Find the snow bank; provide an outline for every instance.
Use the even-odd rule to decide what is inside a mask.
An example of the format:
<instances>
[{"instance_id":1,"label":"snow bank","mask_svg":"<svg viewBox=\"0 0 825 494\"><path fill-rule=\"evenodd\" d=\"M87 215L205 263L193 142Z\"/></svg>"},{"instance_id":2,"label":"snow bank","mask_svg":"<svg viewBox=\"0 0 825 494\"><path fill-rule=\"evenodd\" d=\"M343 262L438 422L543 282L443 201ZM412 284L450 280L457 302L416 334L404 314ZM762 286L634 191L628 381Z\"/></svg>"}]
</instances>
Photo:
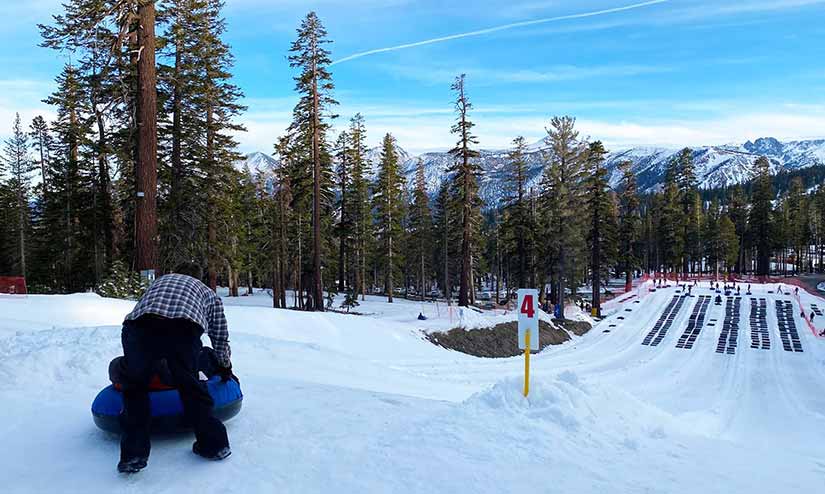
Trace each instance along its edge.
<instances>
[{"instance_id":1,"label":"snow bank","mask_svg":"<svg viewBox=\"0 0 825 494\"><path fill-rule=\"evenodd\" d=\"M579 380L575 373L568 371L551 380L543 379L534 379L527 397L523 396L523 378L513 377L498 382L491 388L475 394L463 402L463 408L467 411L477 412L483 410L501 414L503 420L513 420L515 416L522 416L526 419L552 423L563 429L572 430L578 429L583 418L593 415L593 411L587 404L587 389Z\"/></svg>"}]
</instances>

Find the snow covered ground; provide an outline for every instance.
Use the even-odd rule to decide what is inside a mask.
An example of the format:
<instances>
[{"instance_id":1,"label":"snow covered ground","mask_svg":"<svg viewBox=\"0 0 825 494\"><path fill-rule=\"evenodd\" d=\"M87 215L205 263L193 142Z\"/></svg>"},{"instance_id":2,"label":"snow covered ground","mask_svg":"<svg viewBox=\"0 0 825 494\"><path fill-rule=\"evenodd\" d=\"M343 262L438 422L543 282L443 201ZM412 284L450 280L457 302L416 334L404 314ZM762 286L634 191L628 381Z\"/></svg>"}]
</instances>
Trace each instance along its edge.
<instances>
[{"instance_id":1,"label":"snow covered ground","mask_svg":"<svg viewBox=\"0 0 825 494\"><path fill-rule=\"evenodd\" d=\"M191 436L156 438L147 471L125 479L115 472L119 448L118 439L95 428L90 415L90 402L105 383L108 360L120 353L119 324L132 303L85 295L0 298L0 484L3 492L153 492L403 493L556 492L815 492L825 481L825 341L816 337L801 318L795 297L775 294L776 285L754 286L754 296L766 298L771 350L750 348L750 297L742 297L738 345L734 355L715 353L725 308L711 303L701 332L692 349L675 348L699 297L712 294L706 287L693 290L658 347L641 345L677 289L664 289L629 301L585 336L534 355L530 398L521 397L522 358L482 359L439 348L422 339L422 331L451 327L450 318L432 305L401 301L390 306L373 297L356 309L368 316L272 310L264 295L226 300L235 367L246 395L242 413L227 424L234 455L220 464L202 461L190 452ZM804 353L786 352L781 346L774 300L790 300ZM807 312L812 302L825 309L825 301L800 291ZM476 315L496 321L512 315ZM415 319L420 311L433 318L422 322ZM825 327L825 316L814 320L819 330Z\"/></svg>"}]
</instances>

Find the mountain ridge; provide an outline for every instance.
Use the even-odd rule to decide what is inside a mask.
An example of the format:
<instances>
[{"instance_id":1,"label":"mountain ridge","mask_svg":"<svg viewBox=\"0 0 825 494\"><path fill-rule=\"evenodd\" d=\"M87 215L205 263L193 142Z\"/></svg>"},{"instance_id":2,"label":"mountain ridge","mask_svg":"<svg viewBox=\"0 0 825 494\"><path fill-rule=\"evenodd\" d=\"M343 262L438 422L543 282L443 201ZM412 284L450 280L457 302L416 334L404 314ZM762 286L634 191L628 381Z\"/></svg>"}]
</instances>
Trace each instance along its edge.
<instances>
[{"instance_id":1,"label":"mountain ridge","mask_svg":"<svg viewBox=\"0 0 825 494\"><path fill-rule=\"evenodd\" d=\"M762 155L769 159L772 173L796 170L818 165L825 165L825 139L817 139L782 141L772 137L764 137L741 144L711 145L692 148L699 188L706 189L743 183L753 178L755 161ZM663 181L668 163L684 148L640 147L642 146L608 153L605 163L611 186L617 186L621 178L619 164L626 160L633 162L632 169L637 177L640 192L651 192L659 189ZM491 150L481 149L479 159L481 166L480 195L487 205L498 204L503 198L509 149ZM418 161L423 161L428 192L435 194L446 176L448 167L455 161L447 151L428 152L413 156L398 146L399 159L409 184L413 182ZM544 164L542 140L530 145L525 155L527 166L528 188L538 186ZM264 153L251 153L239 168L247 165L252 172L262 172L277 166L279 161ZM369 174L374 177L380 158L380 146L367 151L367 160L370 164Z\"/></svg>"}]
</instances>

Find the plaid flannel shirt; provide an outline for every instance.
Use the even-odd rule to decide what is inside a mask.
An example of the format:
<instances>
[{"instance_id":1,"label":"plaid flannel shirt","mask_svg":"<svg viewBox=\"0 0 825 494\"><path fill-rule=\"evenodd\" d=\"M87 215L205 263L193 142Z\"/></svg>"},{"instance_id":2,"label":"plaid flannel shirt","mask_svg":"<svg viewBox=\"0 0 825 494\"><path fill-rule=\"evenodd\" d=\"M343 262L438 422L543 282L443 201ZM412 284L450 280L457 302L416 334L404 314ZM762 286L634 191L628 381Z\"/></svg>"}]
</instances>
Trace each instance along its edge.
<instances>
[{"instance_id":1,"label":"plaid flannel shirt","mask_svg":"<svg viewBox=\"0 0 825 494\"><path fill-rule=\"evenodd\" d=\"M184 318L197 324L206 331L221 364L227 367L231 366L228 327L221 300L213 291L197 279L182 274L167 274L154 281L132 311L125 319L134 320L145 314L151 314L168 318Z\"/></svg>"}]
</instances>

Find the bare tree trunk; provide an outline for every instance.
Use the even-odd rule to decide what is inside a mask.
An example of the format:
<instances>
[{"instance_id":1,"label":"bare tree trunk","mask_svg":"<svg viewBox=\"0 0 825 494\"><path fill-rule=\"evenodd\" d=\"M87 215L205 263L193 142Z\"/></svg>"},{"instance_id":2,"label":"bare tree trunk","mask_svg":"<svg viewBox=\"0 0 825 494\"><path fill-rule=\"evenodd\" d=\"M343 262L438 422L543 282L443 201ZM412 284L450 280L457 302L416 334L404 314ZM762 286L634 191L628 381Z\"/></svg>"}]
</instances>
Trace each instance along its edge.
<instances>
[{"instance_id":1,"label":"bare tree trunk","mask_svg":"<svg viewBox=\"0 0 825 494\"><path fill-rule=\"evenodd\" d=\"M135 224L136 238L136 261L138 270L157 270L157 218L156 203L157 181L157 143L156 94L155 37L155 7L154 0L139 3L138 10L139 21L138 30L138 150L136 174L136 184L138 195L136 203L136 220Z\"/></svg>"}]
</instances>

